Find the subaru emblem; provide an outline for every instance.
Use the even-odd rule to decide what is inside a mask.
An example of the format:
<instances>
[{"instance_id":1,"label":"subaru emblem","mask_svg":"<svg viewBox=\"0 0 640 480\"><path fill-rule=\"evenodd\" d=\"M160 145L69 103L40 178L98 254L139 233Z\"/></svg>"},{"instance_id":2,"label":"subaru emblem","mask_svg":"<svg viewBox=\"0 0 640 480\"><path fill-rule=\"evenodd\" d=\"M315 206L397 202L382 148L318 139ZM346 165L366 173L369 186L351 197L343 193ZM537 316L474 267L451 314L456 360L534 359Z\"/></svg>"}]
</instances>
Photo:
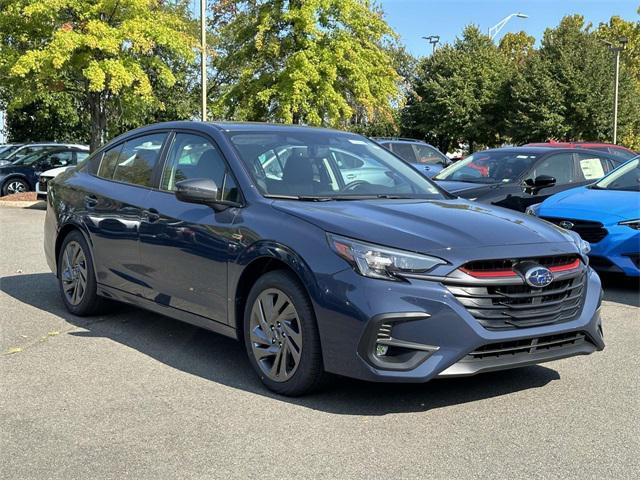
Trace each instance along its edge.
<instances>
[{"instance_id":1,"label":"subaru emblem","mask_svg":"<svg viewBox=\"0 0 640 480\"><path fill-rule=\"evenodd\" d=\"M540 288L548 286L553 280L553 276L552 272L548 269L540 266L536 266L526 271L524 276L527 284L531 286L536 288Z\"/></svg>"},{"instance_id":2,"label":"subaru emblem","mask_svg":"<svg viewBox=\"0 0 640 480\"><path fill-rule=\"evenodd\" d=\"M574 227L574 225L573 223L569 221L564 220L560 222L559 221L559 226L565 229L570 230Z\"/></svg>"}]
</instances>

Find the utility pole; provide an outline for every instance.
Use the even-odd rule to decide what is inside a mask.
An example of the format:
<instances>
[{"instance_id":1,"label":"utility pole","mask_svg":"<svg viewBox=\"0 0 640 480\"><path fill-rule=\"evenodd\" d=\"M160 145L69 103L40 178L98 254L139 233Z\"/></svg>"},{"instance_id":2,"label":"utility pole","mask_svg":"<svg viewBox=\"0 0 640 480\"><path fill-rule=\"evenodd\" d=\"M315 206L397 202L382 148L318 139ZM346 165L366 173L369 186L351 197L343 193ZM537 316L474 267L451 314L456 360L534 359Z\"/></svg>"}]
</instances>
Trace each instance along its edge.
<instances>
[{"instance_id":1,"label":"utility pole","mask_svg":"<svg viewBox=\"0 0 640 480\"><path fill-rule=\"evenodd\" d=\"M619 37L617 46L611 42L604 40L602 41L608 45L610 51L615 54L615 58L614 67L615 71L614 80L614 94L613 117L613 144L617 144L617 133L618 115L619 93L619 83L620 55L625 48L628 41L627 37Z\"/></svg>"},{"instance_id":2,"label":"utility pole","mask_svg":"<svg viewBox=\"0 0 640 480\"><path fill-rule=\"evenodd\" d=\"M437 45L440 41L440 36L436 35L431 35L429 36L423 36L422 39L424 39L428 41L432 46L432 54L435 53L436 47Z\"/></svg>"},{"instance_id":3,"label":"utility pole","mask_svg":"<svg viewBox=\"0 0 640 480\"><path fill-rule=\"evenodd\" d=\"M207 121L207 65L206 42L206 0L200 0L200 7L201 39L201 80L202 96L201 115L203 123Z\"/></svg>"}]
</instances>

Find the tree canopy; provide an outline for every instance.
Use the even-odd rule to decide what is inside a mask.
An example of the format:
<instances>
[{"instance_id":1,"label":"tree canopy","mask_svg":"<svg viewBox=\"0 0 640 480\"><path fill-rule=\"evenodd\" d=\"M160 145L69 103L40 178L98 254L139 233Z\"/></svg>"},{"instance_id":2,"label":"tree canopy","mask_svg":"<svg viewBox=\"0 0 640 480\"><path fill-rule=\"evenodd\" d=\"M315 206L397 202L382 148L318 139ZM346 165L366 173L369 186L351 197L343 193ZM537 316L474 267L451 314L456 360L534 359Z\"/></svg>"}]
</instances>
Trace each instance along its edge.
<instances>
[{"instance_id":1,"label":"tree canopy","mask_svg":"<svg viewBox=\"0 0 640 480\"><path fill-rule=\"evenodd\" d=\"M83 121L91 120L91 146L95 148L106 140L111 123L136 124L151 111L164 109L165 105L155 92L159 88L172 88L179 79L173 71L180 71L193 60L195 40L184 10L184 5L170 6L158 0L0 0L0 18L1 44L0 59L0 74L5 88L0 91L10 111L38 102L49 106L54 99L63 111L79 111Z\"/></svg>"},{"instance_id":2,"label":"tree canopy","mask_svg":"<svg viewBox=\"0 0 640 480\"><path fill-rule=\"evenodd\" d=\"M380 118L392 119L391 104L399 99L399 76L394 67L392 56L385 46L394 41L395 35L383 18L382 13L368 0L227 0L218 6L213 27L215 54L213 62L214 74L223 79L215 84L217 89L212 99L214 115L239 120L257 120L332 126L346 126L351 123L370 122Z\"/></svg>"}]
</instances>

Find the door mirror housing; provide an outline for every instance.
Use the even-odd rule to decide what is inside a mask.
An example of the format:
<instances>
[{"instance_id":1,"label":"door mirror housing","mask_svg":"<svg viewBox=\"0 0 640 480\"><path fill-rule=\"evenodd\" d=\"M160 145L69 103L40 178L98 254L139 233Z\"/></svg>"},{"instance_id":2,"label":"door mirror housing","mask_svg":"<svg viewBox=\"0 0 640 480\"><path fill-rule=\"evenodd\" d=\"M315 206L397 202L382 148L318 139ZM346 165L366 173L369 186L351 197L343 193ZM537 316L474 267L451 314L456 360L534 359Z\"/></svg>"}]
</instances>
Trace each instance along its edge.
<instances>
[{"instance_id":1,"label":"door mirror housing","mask_svg":"<svg viewBox=\"0 0 640 480\"><path fill-rule=\"evenodd\" d=\"M205 178L196 178L187 180L180 181L175 184L176 189L175 194L177 199L186 203L203 204L211 207L216 211L222 211L230 207L237 207L242 206L238 203L219 199L218 188L217 184L211 179Z\"/></svg>"},{"instance_id":2,"label":"door mirror housing","mask_svg":"<svg viewBox=\"0 0 640 480\"><path fill-rule=\"evenodd\" d=\"M556 184L556 180L554 177L547 175L540 175L533 179L526 179L523 183L524 191L533 194L537 193L540 189L551 187Z\"/></svg>"}]
</instances>

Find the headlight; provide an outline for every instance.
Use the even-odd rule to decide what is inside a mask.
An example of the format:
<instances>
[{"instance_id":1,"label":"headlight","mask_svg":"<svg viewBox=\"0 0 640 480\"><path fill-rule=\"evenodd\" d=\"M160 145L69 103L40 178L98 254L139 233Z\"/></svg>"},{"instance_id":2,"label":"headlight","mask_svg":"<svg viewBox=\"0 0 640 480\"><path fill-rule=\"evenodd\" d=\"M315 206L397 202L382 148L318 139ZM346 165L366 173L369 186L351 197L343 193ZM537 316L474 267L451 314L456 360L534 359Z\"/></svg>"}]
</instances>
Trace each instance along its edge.
<instances>
[{"instance_id":1,"label":"headlight","mask_svg":"<svg viewBox=\"0 0 640 480\"><path fill-rule=\"evenodd\" d=\"M633 219L635 220L630 220L619 222L619 225L623 225L632 228L636 230L640 230L640 219Z\"/></svg>"},{"instance_id":2,"label":"headlight","mask_svg":"<svg viewBox=\"0 0 640 480\"><path fill-rule=\"evenodd\" d=\"M341 257L351 264L358 273L367 277L390 280L398 280L402 274L419 273L425 273L438 265L447 264L444 260L424 255L379 246L332 234L326 234L332 249Z\"/></svg>"},{"instance_id":3,"label":"headlight","mask_svg":"<svg viewBox=\"0 0 640 480\"><path fill-rule=\"evenodd\" d=\"M580 239L577 243L577 245L581 253L581 254L586 255L591 252L591 247L590 243L582 239Z\"/></svg>"},{"instance_id":4,"label":"headlight","mask_svg":"<svg viewBox=\"0 0 640 480\"><path fill-rule=\"evenodd\" d=\"M525 213L528 215L537 216L541 203L536 203L538 204L533 204L526 208Z\"/></svg>"}]
</instances>

